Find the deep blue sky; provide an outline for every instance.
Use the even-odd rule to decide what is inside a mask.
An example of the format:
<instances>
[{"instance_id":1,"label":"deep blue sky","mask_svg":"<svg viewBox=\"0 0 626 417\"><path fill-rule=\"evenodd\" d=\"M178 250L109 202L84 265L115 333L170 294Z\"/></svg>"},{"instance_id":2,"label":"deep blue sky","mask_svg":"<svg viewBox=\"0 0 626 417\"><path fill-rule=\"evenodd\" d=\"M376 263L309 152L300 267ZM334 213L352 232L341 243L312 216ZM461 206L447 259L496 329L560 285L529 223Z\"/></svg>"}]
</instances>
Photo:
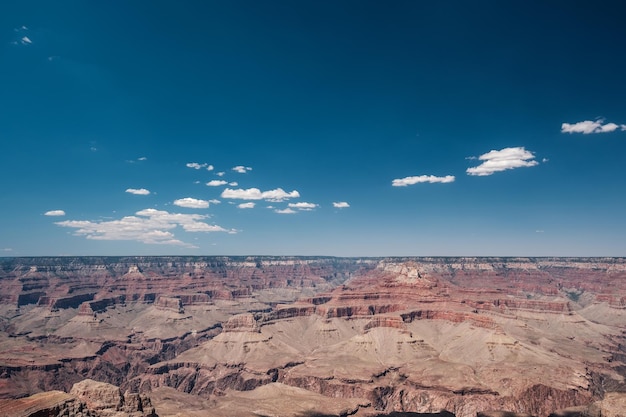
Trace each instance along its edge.
<instances>
[{"instance_id":1,"label":"deep blue sky","mask_svg":"<svg viewBox=\"0 0 626 417\"><path fill-rule=\"evenodd\" d=\"M513 255L626 256L626 6L620 2L466 1L119 1L8 1L0 3L0 214L0 256L50 255L235 254L371 256L397 255Z\"/></svg>"}]
</instances>

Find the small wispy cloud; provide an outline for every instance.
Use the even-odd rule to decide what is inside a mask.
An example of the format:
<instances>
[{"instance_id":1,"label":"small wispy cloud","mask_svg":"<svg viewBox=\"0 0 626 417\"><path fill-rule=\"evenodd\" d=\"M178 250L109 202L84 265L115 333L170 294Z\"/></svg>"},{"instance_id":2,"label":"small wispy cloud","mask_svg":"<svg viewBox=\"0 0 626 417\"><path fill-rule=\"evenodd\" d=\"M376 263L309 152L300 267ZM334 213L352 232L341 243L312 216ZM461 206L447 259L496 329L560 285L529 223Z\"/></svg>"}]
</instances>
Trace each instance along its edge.
<instances>
[{"instance_id":1,"label":"small wispy cloud","mask_svg":"<svg viewBox=\"0 0 626 417\"><path fill-rule=\"evenodd\" d=\"M626 125L623 124L619 125L615 123L603 123L606 121L603 119L598 119L594 121L587 120L571 124L569 123L562 123L561 130L562 133L577 133L588 134L607 133L615 131L619 129L626 132Z\"/></svg>"},{"instance_id":2,"label":"small wispy cloud","mask_svg":"<svg viewBox=\"0 0 626 417\"><path fill-rule=\"evenodd\" d=\"M29 28L25 26L22 26L14 29L14 32L16 32L16 38L11 42L10 43L14 45L30 45L34 42L30 39L31 38L25 34L29 32Z\"/></svg>"},{"instance_id":3,"label":"small wispy cloud","mask_svg":"<svg viewBox=\"0 0 626 417\"><path fill-rule=\"evenodd\" d=\"M131 188L129 188L124 191L127 193L128 193L136 195L149 195L150 193L150 191L144 188L137 189Z\"/></svg>"},{"instance_id":4,"label":"small wispy cloud","mask_svg":"<svg viewBox=\"0 0 626 417\"><path fill-rule=\"evenodd\" d=\"M303 211L310 211L320 206L317 204L306 202L299 202L297 203L289 203L288 206L289 208L296 209Z\"/></svg>"},{"instance_id":5,"label":"small wispy cloud","mask_svg":"<svg viewBox=\"0 0 626 417\"><path fill-rule=\"evenodd\" d=\"M228 183L228 185L233 187L238 186L238 182L232 182Z\"/></svg>"},{"instance_id":6,"label":"small wispy cloud","mask_svg":"<svg viewBox=\"0 0 626 417\"><path fill-rule=\"evenodd\" d=\"M241 166L236 166L232 168L232 171L234 171L242 174L252 170L252 168L251 167Z\"/></svg>"},{"instance_id":7,"label":"small wispy cloud","mask_svg":"<svg viewBox=\"0 0 626 417\"><path fill-rule=\"evenodd\" d=\"M451 175L440 177L432 175L422 175L418 176L411 176L403 178L397 179L392 180L392 186L398 187L402 187L419 183L450 183L455 181L455 177Z\"/></svg>"},{"instance_id":8,"label":"small wispy cloud","mask_svg":"<svg viewBox=\"0 0 626 417\"><path fill-rule=\"evenodd\" d=\"M534 154L523 147L512 147L499 150L493 150L478 157L479 160L484 161L479 166L466 169L467 175L476 176L488 176L494 173L517 168L537 166L538 162L534 160Z\"/></svg>"},{"instance_id":9,"label":"small wispy cloud","mask_svg":"<svg viewBox=\"0 0 626 417\"><path fill-rule=\"evenodd\" d=\"M220 177L224 176L225 174L225 172L217 172L216 175Z\"/></svg>"},{"instance_id":10,"label":"small wispy cloud","mask_svg":"<svg viewBox=\"0 0 626 417\"><path fill-rule=\"evenodd\" d=\"M45 216L65 216L66 214L64 210L52 210L44 213Z\"/></svg>"},{"instance_id":11,"label":"small wispy cloud","mask_svg":"<svg viewBox=\"0 0 626 417\"><path fill-rule=\"evenodd\" d=\"M207 181L206 185L212 187L220 186L228 184L228 182L223 180L212 180L208 182Z\"/></svg>"},{"instance_id":12,"label":"small wispy cloud","mask_svg":"<svg viewBox=\"0 0 626 417\"><path fill-rule=\"evenodd\" d=\"M214 167L213 166L206 163L205 163L189 162L191 163L186 163L186 167L198 170L204 168L206 168L210 171L214 169Z\"/></svg>"},{"instance_id":13,"label":"small wispy cloud","mask_svg":"<svg viewBox=\"0 0 626 417\"><path fill-rule=\"evenodd\" d=\"M5 252L11 252L14 250L11 248L3 248L2 251Z\"/></svg>"},{"instance_id":14,"label":"small wispy cloud","mask_svg":"<svg viewBox=\"0 0 626 417\"><path fill-rule=\"evenodd\" d=\"M197 247L176 238L172 231L178 227L187 232L216 232L237 233L234 229L227 230L220 226L208 224L202 221L208 217L207 215L174 213L153 209L145 209L136 212L134 216L126 216L118 220L102 221L95 222L91 221L69 220L55 223L60 226L76 229L74 235L83 236L91 240L130 240L150 244L175 245L194 248Z\"/></svg>"},{"instance_id":15,"label":"small wispy cloud","mask_svg":"<svg viewBox=\"0 0 626 417\"><path fill-rule=\"evenodd\" d=\"M138 158L138 161L145 161L149 158L145 157L142 157Z\"/></svg>"},{"instance_id":16,"label":"small wispy cloud","mask_svg":"<svg viewBox=\"0 0 626 417\"><path fill-rule=\"evenodd\" d=\"M221 201L216 199L213 199L209 200L209 203L212 204L220 204L221 202Z\"/></svg>"},{"instance_id":17,"label":"small wispy cloud","mask_svg":"<svg viewBox=\"0 0 626 417\"><path fill-rule=\"evenodd\" d=\"M255 203L253 202L249 202L245 203L242 203L236 206L239 208L242 209L251 209L255 207Z\"/></svg>"},{"instance_id":18,"label":"small wispy cloud","mask_svg":"<svg viewBox=\"0 0 626 417\"><path fill-rule=\"evenodd\" d=\"M293 198L299 198L300 196L299 192L295 190L286 193L281 187L273 190L263 191L257 188L243 189L234 189L226 188L221 195L222 198L232 199L253 200L265 200L274 202L278 202Z\"/></svg>"},{"instance_id":19,"label":"small wispy cloud","mask_svg":"<svg viewBox=\"0 0 626 417\"><path fill-rule=\"evenodd\" d=\"M209 208L209 201L202 200L189 197L185 197L187 198L178 199L173 202L173 204L180 207L191 208L197 208L195 209L204 208Z\"/></svg>"},{"instance_id":20,"label":"small wispy cloud","mask_svg":"<svg viewBox=\"0 0 626 417\"><path fill-rule=\"evenodd\" d=\"M296 212L296 211L290 208L287 208L283 209L275 209L274 211L279 214L295 214Z\"/></svg>"},{"instance_id":21,"label":"small wispy cloud","mask_svg":"<svg viewBox=\"0 0 626 417\"><path fill-rule=\"evenodd\" d=\"M338 208L348 208L350 207L349 203L345 202L333 202L333 207Z\"/></svg>"}]
</instances>

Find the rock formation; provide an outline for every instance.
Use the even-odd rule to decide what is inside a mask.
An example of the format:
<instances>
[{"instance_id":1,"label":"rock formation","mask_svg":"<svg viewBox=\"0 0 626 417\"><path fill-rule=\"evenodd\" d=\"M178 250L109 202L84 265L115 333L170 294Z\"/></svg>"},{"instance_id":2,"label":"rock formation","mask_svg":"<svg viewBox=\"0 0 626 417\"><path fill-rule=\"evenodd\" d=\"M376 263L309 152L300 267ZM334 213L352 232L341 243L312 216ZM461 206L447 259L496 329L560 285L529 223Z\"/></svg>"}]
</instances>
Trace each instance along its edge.
<instances>
[{"instance_id":1,"label":"rock formation","mask_svg":"<svg viewBox=\"0 0 626 417\"><path fill-rule=\"evenodd\" d=\"M128 393L122 396L120 389L113 385L87 379L74 385L69 394L61 391L51 391L35 394L25 398L10 400L0 400L0 416L5 417L158 417L148 398L144 395Z\"/></svg>"},{"instance_id":2,"label":"rock formation","mask_svg":"<svg viewBox=\"0 0 626 417\"><path fill-rule=\"evenodd\" d=\"M371 259L258 257L143 257L135 258L19 258L0 260L0 399L42 394L52 406L66 403L84 413L127 413L151 410L143 395L151 396L157 414L175 416L173 404L183 400L194 406L189 415L283 415L348 414L367 416L397 412L452 413L459 417L519 415L618 415L626 389L626 259L619 258L399 258ZM307 404L325 403L325 407L288 408L289 399Z\"/></svg>"}]
</instances>

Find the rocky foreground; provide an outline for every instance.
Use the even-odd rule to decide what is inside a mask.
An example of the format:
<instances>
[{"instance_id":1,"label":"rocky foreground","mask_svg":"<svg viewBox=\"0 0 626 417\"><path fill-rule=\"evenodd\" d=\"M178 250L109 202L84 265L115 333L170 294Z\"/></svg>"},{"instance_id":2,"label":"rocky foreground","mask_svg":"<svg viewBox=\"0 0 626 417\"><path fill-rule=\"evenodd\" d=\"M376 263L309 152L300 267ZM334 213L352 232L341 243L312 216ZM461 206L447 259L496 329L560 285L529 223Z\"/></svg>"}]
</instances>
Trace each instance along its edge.
<instances>
[{"instance_id":1,"label":"rocky foreground","mask_svg":"<svg viewBox=\"0 0 626 417\"><path fill-rule=\"evenodd\" d=\"M253 257L150 257L88 258L6 258L0 261L0 396L0 416L62 415L105 416L251 416L378 415L394 413L452 413L458 417L491 416L626 416L626 258L422 258L372 259ZM108 389L89 389L79 396L81 384ZM104 394L109 408L94 406Z\"/></svg>"}]
</instances>

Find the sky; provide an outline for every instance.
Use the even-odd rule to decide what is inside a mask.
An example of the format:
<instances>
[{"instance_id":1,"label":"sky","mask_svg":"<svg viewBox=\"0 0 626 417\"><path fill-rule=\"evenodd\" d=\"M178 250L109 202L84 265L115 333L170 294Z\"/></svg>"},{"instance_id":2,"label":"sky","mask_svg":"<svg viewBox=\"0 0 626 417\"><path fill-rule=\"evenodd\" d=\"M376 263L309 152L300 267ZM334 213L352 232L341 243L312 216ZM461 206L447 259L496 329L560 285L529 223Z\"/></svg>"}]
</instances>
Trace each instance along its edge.
<instances>
[{"instance_id":1,"label":"sky","mask_svg":"<svg viewBox=\"0 0 626 417\"><path fill-rule=\"evenodd\" d=\"M309 255L332 256L626 256L626 4L616 1L255 1L6 1L0 7L0 256L119 255Z\"/></svg>"}]
</instances>

